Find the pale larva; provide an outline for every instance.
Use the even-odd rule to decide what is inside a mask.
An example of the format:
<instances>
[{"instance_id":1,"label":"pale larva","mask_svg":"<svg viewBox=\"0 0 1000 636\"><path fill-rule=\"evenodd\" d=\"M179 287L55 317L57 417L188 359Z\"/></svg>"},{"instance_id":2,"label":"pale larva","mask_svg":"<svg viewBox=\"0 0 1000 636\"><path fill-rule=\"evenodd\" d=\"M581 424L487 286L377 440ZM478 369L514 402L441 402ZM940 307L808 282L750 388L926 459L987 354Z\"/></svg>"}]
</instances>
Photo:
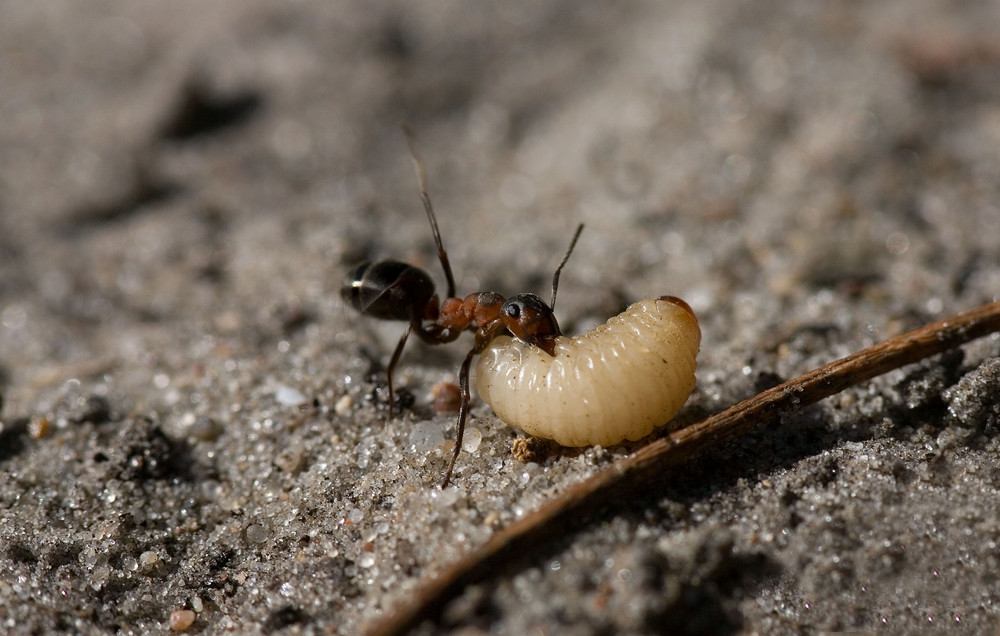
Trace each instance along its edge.
<instances>
[{"instance_id":1,"label":"pale larva","mask_svg":"<svg viewBox=\"0 0 1000 636\"><path fill-rule=\"evenodd\" d=\"M499 419L533 436L551 439L564 446L612 445L625 440L638 440L650 434L655 427L666 424L683 405L695 386L696 357L702 336L695 314L684 301L670 296L636 302L623 312L584 335L555 338L555 355L550 355L538 347L507 336L495 337L481 353L477 367L477 386L480 397L492 407Z\"/></svg>"}]
</instances>

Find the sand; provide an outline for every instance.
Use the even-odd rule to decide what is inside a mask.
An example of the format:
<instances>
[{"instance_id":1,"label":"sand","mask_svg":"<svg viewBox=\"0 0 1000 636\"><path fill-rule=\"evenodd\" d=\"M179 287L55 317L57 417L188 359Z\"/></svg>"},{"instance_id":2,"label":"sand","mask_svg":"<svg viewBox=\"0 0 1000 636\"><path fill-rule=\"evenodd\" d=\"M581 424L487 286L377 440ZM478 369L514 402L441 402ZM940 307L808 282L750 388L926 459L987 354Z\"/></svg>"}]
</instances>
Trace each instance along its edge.
<instances>
[{"instance_id":1,"label":"sand","mask_svg":"<svg viewBox=\"0 0 1000 636\"><path fill-rule=\"evenodd\" d=\"M587 226L562 276L557 314L565 332L585 331L639 298L670 294L686 298L700 318L703 335L696 390L672 426L692 423L765 387L925 323L991 301L1000 293L1000 4L891 0L875 3L701 2L386 2L78 2L59 1L0 6L0 631L11 634L197 633L359 633L498 531L641 445L551 450L524 464L510 450L519 435L477 400L451 488L438 489L454 439L455 415L433 410L432 386L454 381L472 335L444 347L410 343L396 373L401 414L387 422L384 366L404 325L358 316L338 295L345 273L360 259L396 258L423 267L445 288L399 121L411 122L460 292L549 293L549 281L577 222ZM581 529L521 555L455 599L424 633L808 633L848 631L996 633L1000 628L1000 390L1000 338L987 338L848 390L770 425L593 512Z\"/></svg>"}]
</instances>

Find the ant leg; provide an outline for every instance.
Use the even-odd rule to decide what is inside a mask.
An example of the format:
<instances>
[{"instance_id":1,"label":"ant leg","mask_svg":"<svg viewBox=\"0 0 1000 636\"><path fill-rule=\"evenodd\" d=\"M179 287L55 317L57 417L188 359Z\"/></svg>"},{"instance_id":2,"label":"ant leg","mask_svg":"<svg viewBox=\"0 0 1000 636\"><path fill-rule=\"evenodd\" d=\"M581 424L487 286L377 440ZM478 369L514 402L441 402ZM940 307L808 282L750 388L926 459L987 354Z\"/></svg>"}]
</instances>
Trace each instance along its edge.
<instances>
[{"instance_id":1,"label":"ant leg","mask_svg":"<svg viewBox=\"0 0 1000 636\"><path fill-rule=\"evenodd\" d=\"M417 154L415 147L415 133L405 121L402 125L416 170L419 183L421 199L430 223L439 258L446 277L448 290L446 298L451 298L455 296L455 282L447 254L444 248L435 215L427 189L425 171L422 163Z\"/></svg>"},{"instance_id":2,"label":"ant leg","mask_svg":"<svg viewBox=\"0 0 1000 636\"><path fill-rule=\"evenodd\" d=\"M551 301L549 305L550 310L554 310L559 280L561 271L567 262L571 254L584 227L584 224L580 223L576 230L566 253L556 270L553 277Z\"/></svg>"},{"instance_id":3,"label":"ant leg","mask_svg":"<svg viewBox=\"0 0 1000 636\"><path fill-rule=\"evenodd\" d=\"M462 442L464 434L464 430L468 415L471 398L469 386L469 376L472 358L478 352L475 346L467 355L461 367L459 378L461 401L454 451L444 480L441 487L443 489L448 486L456 463L462 447Z\"/></svg>"},{"instance_id":4,"label":"ant leg","mask_svg":"<svg viewBox=\"0 0 1000 636\"><path fill-rule=\"evenodd\" d=\"M403 350L408 337L414 326L414 322L410 322L404 331L390 359L387 369L387 383L389 395L389 421L394 417L394 394L392 377L394 370Z\"/></svg>"},{"instance_id":5,"label":"ant leg","mask_svg":"<svg viewBox=\"0 0 1000 636\"><path fill-rule=\"evenodd\" d=\"M472 358L476 355L481 354L495 336L503 327L502 321L497 319L479 328L476 334L473 348L469 351L464 360L459 373L459 381L461 400L454 452L441 489L448 487L452 473L461 450L465 427L468 417L471 399L469 383L469 377Z\"/></svg>"}]
</instances>

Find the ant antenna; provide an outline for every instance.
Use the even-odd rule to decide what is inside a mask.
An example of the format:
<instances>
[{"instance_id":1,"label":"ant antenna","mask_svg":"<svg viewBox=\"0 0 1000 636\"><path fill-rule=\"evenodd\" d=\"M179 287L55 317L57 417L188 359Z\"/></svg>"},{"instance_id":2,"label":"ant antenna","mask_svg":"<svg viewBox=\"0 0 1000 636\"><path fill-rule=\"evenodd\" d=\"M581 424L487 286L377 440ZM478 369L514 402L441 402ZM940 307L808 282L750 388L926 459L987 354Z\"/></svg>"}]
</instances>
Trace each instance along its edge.
<instances>
[{"instance_id":1,"label":"ant antenna","mask_svg":"<svg viewBox=\"0 0 1000 636\"><path fill-rule=\"evenodd\" d=\"M438 252L438 256L443 268L446 277L448 289L447 298L455 297L455 282L446 251L445 251L429 195L427 191L426 177L423 165L416 151L415 142L415 133L408 123L402 122L401 126L406 137L412 159L416 169L420 190L420 195L431 226L433 235Z\"/></svg>"},{"instance_id":2,"label":"ant antenna","mask_svg":"<svg viewBox=\"0 0 1000 636\"><path fill-rule=\"evenodd\" d=\"M554 311L559 280L561 271L567 262L571 254L584 227L584 224L580 223L576 230L566 253L556 270L553 277L551 301L549 307Z\"/></svg>"}]
</instances>

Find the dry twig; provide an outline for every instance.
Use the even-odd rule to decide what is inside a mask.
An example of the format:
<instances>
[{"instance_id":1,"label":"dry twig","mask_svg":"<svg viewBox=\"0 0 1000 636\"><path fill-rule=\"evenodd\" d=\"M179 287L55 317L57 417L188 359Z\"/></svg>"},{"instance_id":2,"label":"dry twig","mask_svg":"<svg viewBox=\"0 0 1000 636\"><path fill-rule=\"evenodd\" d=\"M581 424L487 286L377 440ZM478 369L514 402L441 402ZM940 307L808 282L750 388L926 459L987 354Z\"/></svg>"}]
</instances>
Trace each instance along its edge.
<instances>
[{"instance_id":1,"label":"dry twig","mask_svg":"<svg viewBox=\"0 0 1000 636\"><path fill-rule=\"evenodd\" d=\"M402 634L418 626L422 621L437 618L447 603L460 594L466 586L483 581L504 570L504 566L546 542L583 526L588 522L588 513L621 496L623 490L690 459L723 441L745 434L778 416L812 404L854 385L1000 330L1000 300L959 315L932 323L823 366L745 400L713 416L654 441L566 492L541 508L504 529L460 561L422 583L412 601L389 613L370 633L382 635Z\"/></svg>"}]
</instances>

